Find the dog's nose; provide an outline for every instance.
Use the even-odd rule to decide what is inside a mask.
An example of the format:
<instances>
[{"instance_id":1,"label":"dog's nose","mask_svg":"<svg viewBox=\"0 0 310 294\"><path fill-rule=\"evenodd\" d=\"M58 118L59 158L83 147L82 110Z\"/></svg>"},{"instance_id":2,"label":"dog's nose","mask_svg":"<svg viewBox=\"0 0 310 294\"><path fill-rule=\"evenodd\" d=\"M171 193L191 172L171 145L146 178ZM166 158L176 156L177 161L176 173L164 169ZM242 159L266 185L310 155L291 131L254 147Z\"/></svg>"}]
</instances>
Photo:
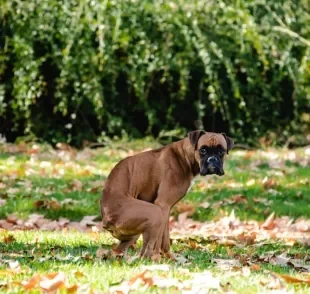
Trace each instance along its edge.
<instances>
[{"instance_id":1,"label":"dog's nose","mask_svg":"<svg viewBox=\"0 0 310 294\"><path fill-rule=\"evenodd\" d=\"M212 156L208 158L207 161L209 163L213 163L217 162L217 158L213 156Z\"/></svg>"}]
</instances>

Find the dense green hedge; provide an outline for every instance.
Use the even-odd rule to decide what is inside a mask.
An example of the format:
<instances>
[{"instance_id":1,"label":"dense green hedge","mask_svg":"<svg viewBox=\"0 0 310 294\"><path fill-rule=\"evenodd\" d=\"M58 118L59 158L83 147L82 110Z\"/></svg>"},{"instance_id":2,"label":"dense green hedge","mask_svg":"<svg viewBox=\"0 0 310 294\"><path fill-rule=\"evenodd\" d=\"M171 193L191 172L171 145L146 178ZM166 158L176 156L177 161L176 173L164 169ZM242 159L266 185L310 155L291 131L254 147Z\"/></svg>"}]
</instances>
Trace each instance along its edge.
<instances>
[{"instance_id":1,"label":"dense green hedge","mask_svg":"<svg viewBox=\"0 0 310 294\"><path fill-rule=\"evenodd\" d=\"M21 135L33 135L49 141L65 140L78 145L83 139L94 140L104 132L109 135L120 135L125 132L131 136L157 135L160 130L180 128L193 129L195 120L202 120L206 129L221 130L231 133L240 140L254 140L273 132L278 140L284 141L294 132L306 132L309 124L310 86L310 17L308 1L218 0L182 0L176 1L126 0L0 0L0 97L1 131L11 140Z\"/></svg>"}]
</instances>

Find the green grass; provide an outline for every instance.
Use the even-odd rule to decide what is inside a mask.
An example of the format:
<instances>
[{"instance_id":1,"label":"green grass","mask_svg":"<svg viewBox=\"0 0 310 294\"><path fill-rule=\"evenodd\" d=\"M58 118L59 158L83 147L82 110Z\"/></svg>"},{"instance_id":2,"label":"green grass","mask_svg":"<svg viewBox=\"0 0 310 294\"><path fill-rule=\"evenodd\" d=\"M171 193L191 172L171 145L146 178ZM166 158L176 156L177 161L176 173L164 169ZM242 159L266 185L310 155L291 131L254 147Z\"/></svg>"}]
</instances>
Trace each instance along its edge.
<instances>
[{"instance_id":1,"label":"green grass","mask_svg":"<svg viewBox=\"0 0 310 294\"><path fill-rule=\"evenodd\" d=\"M105 291L111 286L142 272L145 265L155 264L153 262L137 259L129 264L126 260L118 259L101 260L96 258L96 252L99 247L110 248L114 241L109 235L100 233L96 239L90 234L71 232L64 233L31 231L29 232L12 232L15 242L0 245L1 261L10 260L18 260L25 273L15 275L13 280L18 281L29 280L34 273L59 272L65 272L69 284L89 284L91 288L101 291ZM289 267L276 266L265 263L260 264L261 268L251 274L251 283L247 284L249 277L240 275L230 276L228 271L220 271L212 261L214 258L231 259L232 252L235 256L247 256L254 261L257 256L272 252L279 254L286 250L289 256L305 256L310 254L310 250L300 246L288 247L280 243L267 244L258 248L251 246L243 248L232 248L229 256L227 247L206 242L202 244L202 248L198 250L186 249L184 242L180 241L173 244L173 250L182 253L191 263L187 265L178 264L169 260L160 261L171 266L169 273L157 271L159 275L169 278L176 278L181 281L190 279L192 273L208 270L221 280L222 284L229 282L231 291L251 293L263 293L266 289L260 283L263 278L269 278L269 272L295 274L294 270ZM288 285L288 289L297 290L301 293L308 293L307 287L300 285ZM82 272L84 276L79 278L74 275L76 271ZM13 292L22 292L22 288L16 288ZM189 269L189 274L184 273L183 268ZM130 251L129 257L137 252ZM0 276L5 282L6 278ZM140 240L138 246L142 245Z\"/></svg>"},{"instance_id":2,"label":"green grass","mask_svg":"<svg viewBox=\"0 0 310 294\"><path fill-rule=\"evenodd\" d=\"M0 207L0 219L5 219L9 214L14 214L23 219L34 213L43 214L46 218L57 219L64 217L77 222L87 215L100 215L98 202L101 194L101 185L114 165L129 152L118 148L90 150L83 151L76 157L69 158L70 154L57 153L46 147L40 152L33 155L25 153L12 153L4 146L0 155L0 199L6 200L6 204ZM198 177L195 185L182 201L189 203L196 208L193 218L202 222L216 220L230 214L233 209L236 216L244 220L265 220L270 213L275 212L276 216L289 216L295 219L301 217L310 219L310 168L303 162L307 159L306 149L294 150L294 157L288 150L275 150L251 152L237 151L231 152L225 163L225 177L210 176L206 178ZM7 268L9 260L18 260L23 272L10 276L0 275L0 292L11 293L23 293L23 288L17 285L8 289L6 284L26 280L37 273L64 272L70 284L88 285L95 290L105 292L112 286L142 272L145 265L155 264L155 262L136 259L130 263L126 260L110 258L104 261L95 257L99 247L110 249L116 241L107 233L82 233L69 231L55 232L29 231L0 231L0 240L5 241L7 234L13 235L12 242L0 242L0 271ZM297 244L289 246L279 240L271 240L258 246L258 244L229 247L217 244L206 237L204 240L194 240L198 247L193 250L186 239L174 240L171 249L182 254L189 260L189 264L182 264L164 259L160 263L170 264L171 268L169 272L155 271L150 273L167 278L176 278L181 281L192 279L192 274L208 270L212 272L228 290L240 293L264 293L270 290L263 280L272 281L271 272L294 275L299 274L293 267L276 265L260 261L258 257L272 252L276 255L286 252L290 257L309 261L310 249L305 245ZM247 260L249 265L242 263L243 268L258 263L260 268L248 275L219 268L213 261L214 258ZM35 202L41 200L50 200L54 198L61 201L71 198L74 202L55 210L36 207ZM156 146L153 142L139 141L124 145L119 143L116 147L126 148L130 152ZM297 293L308 293L309 289L305 284L285 284L285 288ZM224 202L239 194L245 197L245 203ZM147 291L152 292L171 293L173 289L159 289L151 286ZM272 179L272 188L263 184L264 178ZM209 208L198 207L205 201L211 203ZM83 272L83 277L76 277L75 271ZM130 250L129 257L139 252ZM178 213L175 208L171 214ZM216 205L220 201L225 201L220 205ZM141 239L137 245L141 247ZM40 292L33 289L33 293ZM309 232L304 235L309 237Z\"/></svg>"}]
</instances>

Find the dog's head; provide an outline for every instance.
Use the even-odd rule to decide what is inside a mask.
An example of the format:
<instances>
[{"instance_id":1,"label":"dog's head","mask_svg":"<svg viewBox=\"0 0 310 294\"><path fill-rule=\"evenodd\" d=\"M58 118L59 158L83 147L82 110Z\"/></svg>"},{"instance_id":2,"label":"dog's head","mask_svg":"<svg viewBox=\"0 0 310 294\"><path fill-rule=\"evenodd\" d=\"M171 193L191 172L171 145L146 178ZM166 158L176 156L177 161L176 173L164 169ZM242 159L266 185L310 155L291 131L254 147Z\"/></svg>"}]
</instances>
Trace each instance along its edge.
<instances>
[{"instance_id":1,"label":"dog's head","mask_svg":"<svg viewBox=\"0 0 310 294\"><path fill-rule=\"evenodd\" d=\"M218 133L206 132L198 130L188 133L189 140L193 147L195 151L195 159L199 165L200 169L200 175L204 176L207 175L216 174L220 176L224 175L223 163L226 155L233 146L234 144L233 140L227 136L223 133Z\"/></svg>"}]
</instances>

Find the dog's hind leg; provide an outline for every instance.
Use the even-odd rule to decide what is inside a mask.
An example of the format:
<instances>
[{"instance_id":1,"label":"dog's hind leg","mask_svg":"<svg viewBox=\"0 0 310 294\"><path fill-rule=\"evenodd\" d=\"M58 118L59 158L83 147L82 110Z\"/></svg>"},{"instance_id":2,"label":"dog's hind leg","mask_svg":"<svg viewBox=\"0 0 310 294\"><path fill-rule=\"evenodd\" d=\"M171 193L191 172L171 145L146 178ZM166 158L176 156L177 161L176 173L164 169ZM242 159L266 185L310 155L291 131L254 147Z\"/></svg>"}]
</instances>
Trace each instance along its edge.
<instances>
[{"instance_id":1,"label":"dog's hind leg","mask_svg":"<svg viewBox=\"0 0 310 294\"><path fill-rule=\"evenodd\" d=\"M114 237L121 241L117 248L121 250L126 250L142 233L143 239L143 245L140 254L141 257L152 257L155 243L162 228L163 222L163 215L160 207L148 202L137 199L123 197L121 203L117 203L117 206L110 208L114 213L107 214L106 220L110 220L108 228Z\"/></svg>"}]
</instances>

